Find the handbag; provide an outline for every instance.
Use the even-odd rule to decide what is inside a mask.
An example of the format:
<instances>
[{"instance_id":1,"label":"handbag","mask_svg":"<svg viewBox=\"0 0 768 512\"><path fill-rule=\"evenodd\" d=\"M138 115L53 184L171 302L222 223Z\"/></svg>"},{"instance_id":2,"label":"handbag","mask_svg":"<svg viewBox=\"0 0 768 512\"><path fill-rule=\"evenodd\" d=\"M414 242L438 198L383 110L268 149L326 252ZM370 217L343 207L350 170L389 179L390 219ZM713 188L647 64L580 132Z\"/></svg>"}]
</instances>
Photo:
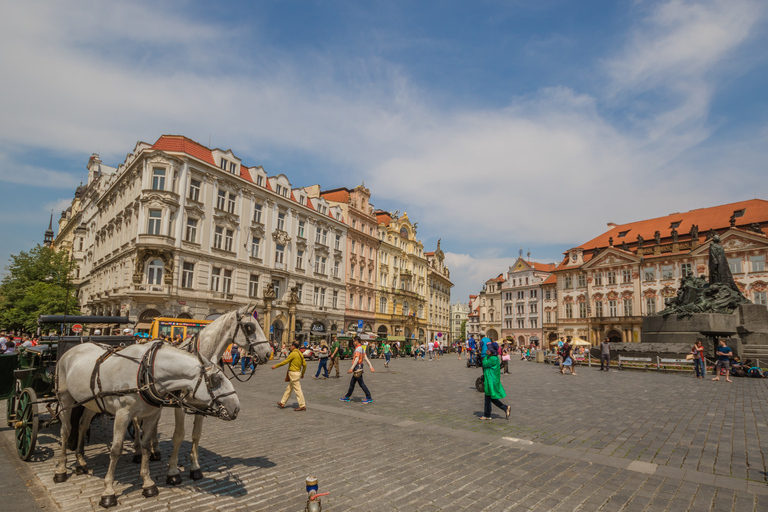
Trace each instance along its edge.
<instances>
[{"instance_id":1,"label":"handbag","mask_svg":"<svg viewBox=\"0 0 768 512\"><path fill-rule=\"evenodd\" d=\"M359 365L359 368L355 368L353 372L353 376L357 378L362 377L363 373L363 369L362 365Z\"/></svg>"},{"instance_id":2,"label":"handbag","mask_svg":"<svg viewBox=\"0 0 768 512\"><path fill-rule=\"evenodd\" d=\"M686 360L693 360L694 358L694 354L690 354L686 355Z\"/></svg>"}]
</instances>

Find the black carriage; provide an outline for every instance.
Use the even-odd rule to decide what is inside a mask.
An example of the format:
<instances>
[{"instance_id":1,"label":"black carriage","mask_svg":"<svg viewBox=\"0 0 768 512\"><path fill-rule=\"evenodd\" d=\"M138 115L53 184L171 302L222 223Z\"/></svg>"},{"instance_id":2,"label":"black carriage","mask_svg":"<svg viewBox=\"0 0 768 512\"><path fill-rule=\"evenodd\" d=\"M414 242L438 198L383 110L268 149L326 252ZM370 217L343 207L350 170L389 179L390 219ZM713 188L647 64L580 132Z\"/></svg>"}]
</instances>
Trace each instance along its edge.
<instances>
[{"instance_id":1,"label":"black carriage","mask_svg":"<svg viewBox=\"0 0 768 512\"><path fill-rule=\"evenodd\" d=\"M134 342L133 337L129 335L107 335L103 336L42 336L38 345L31 347L19 346L17 354L0 355L0 400L6 399L6 418L8 426L14 428L17 453L22 460L29 460L33 455L39 429L58 422L60 407L56 395L55 369L58 359L69 349L81 343L94 342L114 346L125 346ZM38 320L38 324L61 324L65 323L121 325L132 323L127 317L99 316L43 315ZM78 438L74 427L70 440ZM41 419L41 409L47 414Z\"/></svg>"}]
</instances>

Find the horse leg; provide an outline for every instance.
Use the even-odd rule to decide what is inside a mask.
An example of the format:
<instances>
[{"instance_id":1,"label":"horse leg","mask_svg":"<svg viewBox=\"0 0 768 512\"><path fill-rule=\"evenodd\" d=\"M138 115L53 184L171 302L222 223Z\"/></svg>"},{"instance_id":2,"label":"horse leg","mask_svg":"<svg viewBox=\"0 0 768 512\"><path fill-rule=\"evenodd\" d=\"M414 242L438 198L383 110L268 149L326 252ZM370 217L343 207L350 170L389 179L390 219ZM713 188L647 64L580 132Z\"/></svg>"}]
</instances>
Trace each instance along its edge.
<instances>
[{"instance_id":1,"label":"horse leg","mask_svg":"<svg viewBox=\"0 0 768 512\"><path fill-rule=\"evenodd\" d=\"M142 458L140 474L143 481L142 494L145 498L158 496L158 489L150 475L149 464L150 450L152 442L152 437L156 430L160 414L159 408L158 411L142 421L144 427L141 438Z\"/></svg>"},{"instance_id":2,"label":"horse leg","mask_svg":"<svg viewBox=\"0 0 768 512\"><path fill-rule=\"evenodd\" d=\"M167 476L166 483L170 485L180 485L181 481L180 472L178 466L178 458L181 444L183 440L185 432L185 427L184 423L185 419L185 414L181 408L174 409L175 419L175 427L173 437L173 450L169 462L169 468Z\"/></svg>"},{"instance_id":3,"label":"horse leg","mask_svg":"<svg viewBox=\"0 0 768 512\"><path fill-rule=\"evenodd\" d=\"M67 470L66 466L67 460L67 445L71 429L71 408L75 401L67 392L60 391L58 397L61 409L59 416L61 424L60 434L61 440L61 451L55 472L54 479L54 483L61 483L67 481Z\"/></svg>"},{"instance_id":4,"label":"horse leg","mask_svg":"<svg viewBox=\"0 0 768 512\"><path fill-rule=\"evenodd\" d=\"M193 480L199 480L203 478L202 472L200 469L198 453L199 443L202 431L204 415L197 414L194 418L193 434L192 447L190 455L190 478Z\"/></svg>"},{"instance_id":5,"label":"horse leg","mask_svg":"<svg viewBox=\"0 0 768 512\"><path fill-rule=\"evenodd\" d=\"M151 443L151 448L150 461L161 461L161 455L159 445L158 433L159 415L158 417L158 422L156 422L152 430Z\"/></svg>"},{"instance_id":6,"label":"horse leg","mask_svg":"<svg viewBox=\"0 0 768 512\"><path fill-rule=\"evenodd\" d=\"M128 424L132 421L127 407L118 410L115 415L113 433L113 440L110 452L110 464L105 479L105 490L101 497L100 504L102 507L107 508L118 505L113 485L115 468L118 460L122 453L125 434Z\"/></svg>"},{"instance_id":7,"label":"horse leg","mask_svg":"<svg viewBox=\"0 0 768 512\"><path fill-rule=\"evenodd\" d=\"M142 422L138 418L134 418L132 422L134 429L134 453L132 461L135 464L140 464L142 460L141 437L141 430Z\"/></svg>"},{"instance_id":8,"label":"horse leg","mask_svg":"<svg viewBox=\"0 0 768 512\"><path fill-rule=\"evenodd\" d=\"M78 441L76 451L76 456L77 462L75 470L75 474L78 475L88 474L88 470L84 455L84 448L87 431L92 421L96 414L95 412L85 408L84 407L80 420L78 434Z\"/></svg>"}]
</instances>

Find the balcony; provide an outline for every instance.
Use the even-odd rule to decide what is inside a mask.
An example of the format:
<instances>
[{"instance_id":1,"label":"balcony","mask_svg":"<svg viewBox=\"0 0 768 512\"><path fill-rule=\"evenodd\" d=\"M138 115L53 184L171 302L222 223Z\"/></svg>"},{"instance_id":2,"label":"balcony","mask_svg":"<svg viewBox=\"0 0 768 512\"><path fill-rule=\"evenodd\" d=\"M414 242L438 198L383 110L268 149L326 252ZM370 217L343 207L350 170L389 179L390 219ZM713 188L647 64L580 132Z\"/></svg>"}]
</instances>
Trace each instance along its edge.
<instances>
[{"instance_id":1,"label":"balcony","mask_svg":"<svg viewBox=\"0 0 768 512\"><path fill-rule=\"evenodd\" d=\"M151 284L134 284L131 288L131 292L138 295L160 295L164 294L168 291L168 287L163 285Z\"/></svg>"}]
</instances>

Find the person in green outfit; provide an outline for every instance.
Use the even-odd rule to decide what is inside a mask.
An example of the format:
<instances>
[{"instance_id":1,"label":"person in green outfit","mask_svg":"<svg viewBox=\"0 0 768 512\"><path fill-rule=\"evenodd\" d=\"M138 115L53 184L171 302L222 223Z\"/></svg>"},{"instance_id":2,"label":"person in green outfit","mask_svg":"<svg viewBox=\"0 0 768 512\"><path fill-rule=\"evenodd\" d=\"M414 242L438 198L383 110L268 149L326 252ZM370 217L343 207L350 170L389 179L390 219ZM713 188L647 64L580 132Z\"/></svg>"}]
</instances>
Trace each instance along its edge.
<instances>
[{"instance_id":1,"label":"person in green outfit","mask_svg":"<svg viewBox=\"0 0 768 512\"><path fill-rule=\"evenodd\" d=\"M482 360L484 380L484 412L480 420L491 420L491 404L492 404L505 411L506 418L508 419L511 413L511 407L502 403L500 399L506 397L506 393L500 381L500 363L498 355L499 347L496 342L491 342Z\"/></svg>"},{"instance_id":2,"label":"person in green outfit","mask_svg":"<svg viewBox=\"0 0 768 512\"><path fill-rule=\"evenodd\" d=\"M391 358L391 346L385 341L382 346L382 350L385 357L385 366L387 369Z\"/></svg>"}]
</instances>

